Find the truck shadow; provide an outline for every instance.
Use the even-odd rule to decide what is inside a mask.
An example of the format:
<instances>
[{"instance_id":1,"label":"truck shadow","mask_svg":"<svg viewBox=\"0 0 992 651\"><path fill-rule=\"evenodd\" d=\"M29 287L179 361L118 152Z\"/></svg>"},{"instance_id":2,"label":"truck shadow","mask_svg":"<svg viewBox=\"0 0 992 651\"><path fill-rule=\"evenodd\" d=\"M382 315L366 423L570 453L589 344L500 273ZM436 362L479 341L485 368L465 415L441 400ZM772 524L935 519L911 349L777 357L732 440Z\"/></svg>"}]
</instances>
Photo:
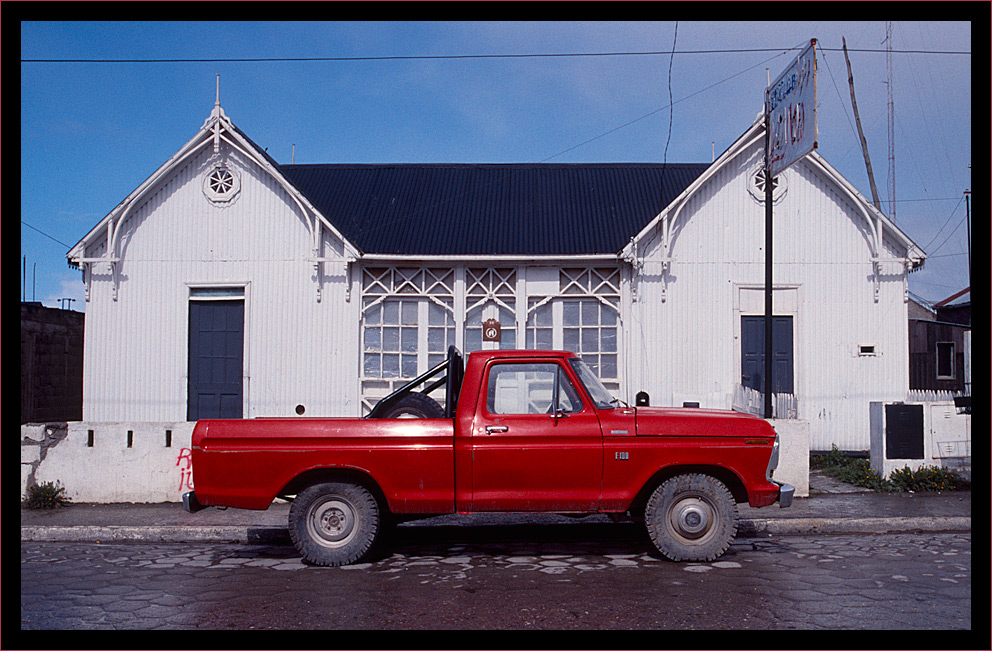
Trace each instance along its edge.
<instances>
[{"instance_id":1,"label":"truck shadow","mask_svg":"<svg viewBox=\"0 0 992 651\"><path fill-rule=\"evenodd\" d=\"M633 523L591 522L576 521L563 523L490 524L480 525L436 524L402 524L391 528L384 534L367 560L374 562L398 553L407 557L442 556L457 556L467 554L486 554L495 556L556 554L578 556L600 556L611 554L649 555L660 560L661 556L656 550L642 525Z\"/></svg>"}]
</instances>

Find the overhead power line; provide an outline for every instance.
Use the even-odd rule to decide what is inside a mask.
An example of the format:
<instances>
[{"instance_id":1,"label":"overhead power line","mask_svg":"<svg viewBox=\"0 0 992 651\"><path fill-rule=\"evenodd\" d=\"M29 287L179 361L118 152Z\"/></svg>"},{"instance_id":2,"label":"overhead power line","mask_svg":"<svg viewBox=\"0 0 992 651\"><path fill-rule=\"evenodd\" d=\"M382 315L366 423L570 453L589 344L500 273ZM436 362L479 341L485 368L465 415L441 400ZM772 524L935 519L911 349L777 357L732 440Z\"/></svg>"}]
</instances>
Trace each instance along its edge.
<instances>
[{"instance_id":1,"label":"overhead power line","mask_svg":"<svg viewBox=\"0 0 992 651\"><path fill-rule=\"evenodd\" d=\"M39 58L21 59L21 63L247 63L270 62L352 62L375 61L425 60L492 59L535 58L615 57L622 56L656 56L720 54L759 53L792 51L800 48L785 48L711 49L704 50L658 51L571 53L484 54L440 55L397 55L345 57L235 57L213 58L163 58L159 59L139 58L122 58L118 59L104 58ZM931 50L890 50L894 54L962 55L972 55L967 51ZM887 53L885 49L865 48L861 49L849 48L848 52L875 53ZM819 51L841 51L840 48L831 48L819 47Z\"/></svg>"},{"instance_id":2,"label":"overhead power line","mask_svg":"<svg viewBox=\"0 0 992 651\"><path fill-rule=\"evenodd\" d=\"M45 232L35 227L23 220L21 220L21 224L31 229L63 246L67 249L71 249L71 245L66 244Z\"/></svg>"}]
</instances>

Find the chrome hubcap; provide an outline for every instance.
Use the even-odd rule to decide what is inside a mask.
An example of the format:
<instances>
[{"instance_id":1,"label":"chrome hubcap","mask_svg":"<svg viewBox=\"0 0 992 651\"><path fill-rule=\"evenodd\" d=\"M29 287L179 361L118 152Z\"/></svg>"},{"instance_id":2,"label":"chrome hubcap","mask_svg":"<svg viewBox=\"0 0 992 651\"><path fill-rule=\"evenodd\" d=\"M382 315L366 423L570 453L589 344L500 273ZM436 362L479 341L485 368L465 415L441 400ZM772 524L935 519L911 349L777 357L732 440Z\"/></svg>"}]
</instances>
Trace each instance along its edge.
<instances>
[{"instance_id":1,"label":"chrome hubcap","mask_svg":"<svg viewBox=\"0 0 992 651\"><path fill-rule=\"evenodd\" d=\"M358 527L358 516L356 511L349 502L337 497L333 497L317 503L311 507L307 520L308 533L313 540L326 547L339 547L344 545L356 534Z\"/></svg>"},{"instance_id":2,"label":"chrome hubcap","mask_svg":"<svg viewBox=\"0 0 992 651\"><path fill-rule=\"evenodd\" d=\"M715 514L712 505L704 499L698 496L687 496L678 501L670 511L669 526L675 534L688 541L697 542L710 531L715 521Z\"/></svg>"}]
</instances>

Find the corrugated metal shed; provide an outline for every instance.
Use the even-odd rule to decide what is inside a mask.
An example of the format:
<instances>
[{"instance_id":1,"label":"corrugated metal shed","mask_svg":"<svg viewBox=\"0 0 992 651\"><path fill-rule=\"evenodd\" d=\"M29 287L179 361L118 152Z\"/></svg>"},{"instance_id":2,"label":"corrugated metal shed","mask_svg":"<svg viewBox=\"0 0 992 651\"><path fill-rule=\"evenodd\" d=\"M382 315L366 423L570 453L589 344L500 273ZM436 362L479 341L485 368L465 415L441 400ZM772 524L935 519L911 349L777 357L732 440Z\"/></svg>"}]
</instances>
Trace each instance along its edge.
<instances>
[{"instance_id":1,"label":"corrugated metal shed","mask_svg":"<svg viewBox=\"0 0 992 651\"><path fill-rule=\"evenodd\" d=\"M279 165L280 170L347 239L365 253L421 255L512 254L536 255L616 253L710 165L704 164L436 164L358 165L323 164L319 165Z\"/></svg>"}]
</instances>

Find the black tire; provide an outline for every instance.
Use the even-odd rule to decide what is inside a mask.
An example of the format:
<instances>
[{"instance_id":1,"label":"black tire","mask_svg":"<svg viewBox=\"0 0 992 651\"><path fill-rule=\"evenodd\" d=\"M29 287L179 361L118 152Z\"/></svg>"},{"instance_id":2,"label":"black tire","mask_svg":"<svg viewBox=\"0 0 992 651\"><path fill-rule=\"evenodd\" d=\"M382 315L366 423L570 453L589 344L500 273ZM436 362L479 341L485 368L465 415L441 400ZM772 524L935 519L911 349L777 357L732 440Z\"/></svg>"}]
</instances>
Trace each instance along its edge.
<instances>
[{"instance_id":1,"label":"black tire","mask_svg":"<svg viewBox=\"0 0 992 651\"><path fill-rule=\"evenodd\" d=\"M444 410L435 400L421 393L410 393L383 414L382 418L444 418Z\"/></svg>"},{"instance_id":2,"label":"black tire","mask_svg":"<svg viewBox=\"0 0 992 651\"><path fill-rule=\"evenodd\" d=\"M363 487L349 483L323 483L310 486L299 493L293 502L289 516L289 531L294 544L306 561L320 566L337 566L353 563L365 557L375 542L381 528L381 517L378 503L372 494Z\"/></svg>"},{"instance_id":3,"label":"black tire","mask_svg":"<svg viewBox=\"0 0 992 651\"><path fill-rule=\"evenodd\" d=\"M686 474L673 477L664 482L654 491L647 504L645 512L645 523L652 541L661 554L674 561L712 561L725 553L736 535L738 520L737 506L732 494L722 482L710 476L702 474Z\"/></svg>"}]
</instances>

